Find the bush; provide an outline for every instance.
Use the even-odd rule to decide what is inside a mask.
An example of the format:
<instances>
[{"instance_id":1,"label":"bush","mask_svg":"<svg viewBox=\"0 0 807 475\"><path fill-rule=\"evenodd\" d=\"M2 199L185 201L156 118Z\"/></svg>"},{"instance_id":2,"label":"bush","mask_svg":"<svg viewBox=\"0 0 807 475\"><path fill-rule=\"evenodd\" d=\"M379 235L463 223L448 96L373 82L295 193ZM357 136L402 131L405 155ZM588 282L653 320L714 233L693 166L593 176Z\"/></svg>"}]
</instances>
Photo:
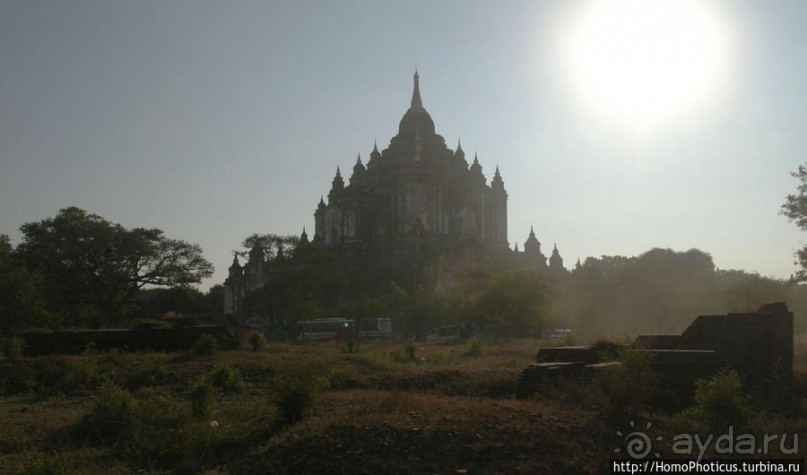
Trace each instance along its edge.
<instances>
[{"instance_id":1,"label":"bush","mask_svg":"<svg viewBox=\"0 0 807 475\"><path fill-rule=\"evenodd\" d=\"M358 353L359 347L358 343L354 340L350 340L342 347L342 351L343 353L352 354Z\"/></svg>"},{"instance_id":2,"label":"bush","mask_svg":"<svg viewBox=\"0 0 807 475\"><path fill-rule=\"evenodd\" d=\"M209 356L215 354L220 348L218 340L213 336L208 334L204 334L195 342L192 348L192 353L197 356Z\"/></svg>"},{"instance_id":3,"label":"bush","mask_svg":"<svg viewBox=\"0 0 807 475\"><path fill-rule=\"evenodd\" d=\"M142 371L131 376L127 382L127 386L131 389L137 389L143 387L149 387L158 386L166 382L168 378L168 372L162 364L155 362L152 366Z\"/></svg>"},{"instance_id":4,"label":"bush","mask_svg":"<svg viewBox=\"0 0 807 475\"><path fill-rule=\"evenodd\" d=\"M245 383L234 369L228 365L220 365L210 372L209 378L212 385L228 393L240 393L244 390Z\"/></svg>"},{"instance_id":5,"label":"bush","mask_svg":"<svg viewBox=\"0 0 807 475\"><path fill-rule=\"evenodd\" d=\"M10 395L28 393L34 391L37 387L37 375L33 365L30 361L22 361L8 365L3 371L0 371L0 382L2 382L2 388L5 393Z\"/></svg>"},{"instance_id":6,"label":"bush","mask_svg":"<svg viewBox=\"0 0 807 475\"><path fill-rule=\"evenodd\" d=\"M398 363L407 362L413 362L417 361L417 357L416 352L417 350L415 342L409 342L400 350L391 352L390 357L391 355L392 360Z\"/></svg>"},{"instance_id":7,"label":"bush","mask_svg":"<svg viewBox=\"0 0 807 475\"><path fill-rule=\"evenodd\" d=\"M695 395L695 405L691 408L684 411L684 415L703 422L713 427L726 427L730 425L740 425L745 423L752 412L746 397L742 392L742 383L738 374L734 369L724 368L710 379L698 379Z\"/></svg>"},{"instance_id":8,"label":"bush","mask_svg":"<svg viewBox=\"0 0 807 475\"><path fill-rule=\"evenodd\" d=\"M469 348L466 354L469 356L479 356L483 354L484 350L484 342L479 339L475 338L471 340L470 339Z\"/></svg>"},{"instance_id":9,"label":"bush","mask_svg":"<svg viewBox=\"0 0 807 475\"><path fill-rule=\"evenodd\" d=\"M25 342L24 338L16 336L7 341L5 347L5 353L7 358L12 362L17 362L23 360L24 356Z\"/></svg>"},{"instance_id":10,"label":"bush","mask_svg":"<svg viewBox=\"0 0 807 475\"><path fill-rule=\"evenodd\" d=\"M288 378L280 382L277 389L277 408L278 426L283 427L288 426L299 422L312 414L316 404L316 391L315 386L312 382L294 378Z\"/></svg>"},{"instance_id":11,"label":"bush","mask_svg":"<svg viewBox=\"0 0 807 475\"><path fill-rule=\"evenodd\" d=\"M70 453L61 451L51 452L44 452L38 449L33 449L23 453L22 462L22 469L19 473L22 475L67 475L79 473L79 465Z\"/></svg>"},{"instance_id":12,"label":"bush","mask_svg":"<svg viewBox=\"0 0 807 475\"><path fill-rule=\"evenodd\" d=\"M658 393L658 377L652 370L650 364L650 355L640 349L622 349L616 354L620 364L608 368L606 392L612 404L613 411L620 414L634 414L642 409L645 409Z\"/></svg>"},{"instance_id":13,"label":"bush","mask_svg":"<svg viewBox=\"0 0 807 475\"><path fill-rule=\"evenodd\" d=\"M88 431L89 435L102 440L106 438L118 436L130 427L133 420L136 401L128 391L107 380L100 388L94 405L88 414L84 416L82 423Z\"/></svg>"},{"instance_id":14,"label":"bush","mask_svg":"<svg viewBox=\"0 0 807 475\"><path fill-rule=\"evenodd\" d=\"M70 390L93 389L99 387L104 381L98 370L98 366L95 360L92 356L85 356L74 362L67 368L65 376L65 389Z\"/></svg>"},{"instance_id":15,"label":"bush","mask_svg":"<svg viewBox=\"0 0 807 475\"><path fill-rule=\"evenodd\" d=\"M182 461L190 448L188 442L190 435L188 428L189 417L187 408L172 398L168 394L157 389L150 388L142 392L134 407L131 427L122 440L126 455L129 459L144 465L165 468L174 467Z\"/></svg>"},{"instance_id":16,"label":"bush","mask_svg":"<svg viewBox=\"0 0 807 475\"><path fill-rule=\"evenodd\" d=\"M203 418L210 416L213 412L215 402L215 398L213 386L207 381L201 381L193 387L190 394L192 413L194 417Z\"/></svg>"},{"instance_id":17,"label":"bush","mask_svg":"<svg viewBox=\"0 0 807 475\"><path fill-rule=\"evenodd\" d=\"M263 334L257 331L253 331L248 335L247 341L252 351L256 352L260 351L264 351L268 349L269 345Z\"/></svg>"}]
</instances>

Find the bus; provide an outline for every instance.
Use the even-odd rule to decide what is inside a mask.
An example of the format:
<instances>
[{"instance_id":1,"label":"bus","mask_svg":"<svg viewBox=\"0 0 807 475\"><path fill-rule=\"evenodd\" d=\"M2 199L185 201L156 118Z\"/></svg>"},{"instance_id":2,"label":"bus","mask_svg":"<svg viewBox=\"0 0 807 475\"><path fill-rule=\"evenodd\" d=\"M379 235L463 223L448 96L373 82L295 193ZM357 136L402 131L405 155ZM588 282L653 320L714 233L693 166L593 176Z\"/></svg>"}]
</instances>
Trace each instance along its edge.
<instances>
[{"instance_id":1,"label":"bus","mask_svg":"<svg viewBox=\"0 0 807 475\"><path fill-rule=\"evenodd\" d=\"M297 323L297 341L312 341L333 339L343 341L362 339L386 339L391 338L392 332L391 318L382 318L358 320L339 318L324 318L320 319L303 320Z\"/></svg>"},{"instance_id":2,"label":"bus","mask_svg":"<svg viewBox=\"0 0 807 475\"><path fill-rule=\"evenodd\" d=\"M426 334L426 341L430 343L433 342L454 342L462 340L465 340L474 336L474 330L472 324L464 322L456 325L450 325L433 328Z\"/></svg>"}]
</instances>

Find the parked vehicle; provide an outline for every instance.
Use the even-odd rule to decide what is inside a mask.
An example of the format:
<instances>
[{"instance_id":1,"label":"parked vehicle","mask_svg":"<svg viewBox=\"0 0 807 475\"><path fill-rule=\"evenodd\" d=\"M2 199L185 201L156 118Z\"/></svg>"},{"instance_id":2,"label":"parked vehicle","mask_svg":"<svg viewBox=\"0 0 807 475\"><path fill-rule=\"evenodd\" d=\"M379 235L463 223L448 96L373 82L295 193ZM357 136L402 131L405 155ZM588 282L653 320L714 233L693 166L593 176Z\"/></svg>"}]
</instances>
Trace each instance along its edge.
<instances>
[{"instance_id":1,"label":"parked vehicle","mask_svg":"<svg viewBox=\"0 0 807 475\"><path fill-rule=\"evenodd\" d=\"M473 326L470 323L464 322L459 324L444 326L433 328L427 333L426 338L427 342L449 342L465 340L474 336Z\"/></svg>"},{"instance_id":2,"label":"parked vehicle","mask_svg":"<svg viewBox=\"0 0 807 475\"><path fill-rule=\"evenodd\" d=\"M297 323L297 341L312 341L332 339L343 341L362 339L383 339L390 338L392 334L392 323L390 318L383 317L374 319L358 320L339 318L331 318L304 320Z\"/></svg>"}]
</instances>

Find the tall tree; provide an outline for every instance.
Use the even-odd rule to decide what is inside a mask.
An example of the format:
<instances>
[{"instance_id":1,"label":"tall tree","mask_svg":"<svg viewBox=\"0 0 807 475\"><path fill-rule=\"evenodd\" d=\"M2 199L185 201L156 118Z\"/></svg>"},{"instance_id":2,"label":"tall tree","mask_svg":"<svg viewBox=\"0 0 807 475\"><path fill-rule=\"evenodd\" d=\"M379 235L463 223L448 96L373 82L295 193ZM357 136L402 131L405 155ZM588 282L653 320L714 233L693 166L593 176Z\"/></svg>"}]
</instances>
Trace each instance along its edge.
<instances>
[{"instance_id":1,"label":"tall tree","mask_svg":"<svg viewBox=\"0 0 807 475\"><path fill-rule=\"evenodd\" d=\"M799 183L796 194L789 194L781 208L781 214L787 217L790 222L795 222L798 227L804 231L807 231L807 165L800 165L797 171L790 174L798 179ZM801 282L807 281L807 247L803 247L796 252L797 262L802 268L794 275L794 281Z\"/></svg>"},{"instance_id":2,"label":"tall tree","mask_svg":"<svg viewBox=\"0 0 807 475\"><path fill-rule=\"evenodd\" d=\"M29 271L19 259L14 255L12 247L7 236L0 234L0 330L6 331L16 328L49 325L53 316L46 308L41 291L40 280L36 274Z\"/></svg>"},{"instance_id":3,"label":"tall tree","mask_svg":"<svg viewBox=\"0 0 807 475\"><path fill-rule=\"evenodd\" d=\"M550 323L549 319L550 311L550 299L546 290L546 284L544 276L533 270L522 269L513 271L503 271L491 275L484 290L475 303L477 315L476 323L482 325L495 325L511 336L536 336L540 334L540 330L547 327Z\"/></svg>"},{"instance_id":4,"label":"tall tree","mask_svg":"<svg viewBox=\"0 0 807 475\"><path fill-rule=\"evenodd\" d=\"M148 285L159 286L173 286L199 283L202 278L212 276L213 266L203 258L201 248L197 245L165 237L160 229L135 228L130 230L76 207L64 208L53 218L21 225L23 240L16 250L30 267L40 272L48 287L51 304L65 313L76 324L112 322L133 299L141 288Z\"/></svg>"}]
</instances>

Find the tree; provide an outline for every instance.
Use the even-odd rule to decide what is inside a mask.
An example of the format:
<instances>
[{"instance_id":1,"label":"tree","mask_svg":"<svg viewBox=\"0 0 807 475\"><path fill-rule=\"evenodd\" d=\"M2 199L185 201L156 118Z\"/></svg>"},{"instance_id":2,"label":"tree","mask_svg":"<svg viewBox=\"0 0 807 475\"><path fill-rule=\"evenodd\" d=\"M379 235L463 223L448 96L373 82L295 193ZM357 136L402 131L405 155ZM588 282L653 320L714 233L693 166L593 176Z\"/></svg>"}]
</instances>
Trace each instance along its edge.
<instances>
[{"instance_id":1,"label":"tree","mask_svg":"<svg viewBox=\"0 0 807 475\"><path fill-rule=\"evenodd\" d=\"M257 245L269 259L264 269L266 281L264 285L253 292L247 297L246 307L251 311L290 321L322 316L327 309L335 309L338 305L349 280L342 269L337 255L320 243L313 242L302 245L295 245L295 238L290 236L265 235L274 237L270 240L278 249L281 241L290 246L274 253L267 251L267 247ZM254 237L263 238L259 235L253 235L245 241L244 246L258 242Z\"/></svg>"},{"instance_id":2,"label":"tree","mask_svg":"<svg viewBox=\"0 0 807 475\"><path fill-rule=\"evenodd\" d=\"M242 257L246 257L252 249L259 249L266 260L271 260L277 257L283 258L289 253L294 251L299 243L299 237L291 235L261 234L256 233L249 236L242 242L242 246L248 250L237 252Z\"/></svg>"},{"instance_id":3,"label":"tree","mask_svg":"<svg viewBox=\"0 0 807 475\"><path fill-rule=\"evenodd\" d=\"M797 171L790 174L799 180L799 184L797 188L797 194L789 194L781 208L781 214L787 217L790 222L795 222L798 227L803 231L807 231L807 165L800 165ZM795 275L793 279L798 282L802 282L807 281L807 247L804 247L796 252L797 262L802 268Z\"/></svg>"},{"instance_id":4,"label":"tree","mask_svg":"<svg viewBox=\"0 0 807 475\"><path fill-rule=\"evenodd\" d=\"M24 264L17 259L7 236L0 234L0 330L8 331L13 328L17 328L46 325L50 323L52 315L46 310L40 289L40 280L37 275L28 271Z\"/></svg>"},{"instance_id":5,"label":"tree","mask_svg":"<svg viewBox=\"0 0 807 475\"><path fill-rule=\"evenodd\" d=\"M160 229L135 228L130 230L76 207L64 208L53 218L21 225L23 240L16 250L29 267L41 273L49 290L48 299L54 309L59 309L75 324L110 322L122 313L143 286L171 286L195 284L212 275L213 266L203 258L201 248L197 245L165 237Z\"/></svg>"},{"instance_id":6,"label":"tree","mask_svg":"<svg viewBox=\"0 0 807 475\"><path fill-rule=\"evenodd\" d=\"M481 325L495 325L511 336L536 336L540 334L540 330L549 324L549 314L550 300L546 290L545 278L537 272L531 270L523 269L521 270L499 272L491 275L483 292L475 303L475 308L478 314L476 324Z\"/></svg>"}]
</instances>

